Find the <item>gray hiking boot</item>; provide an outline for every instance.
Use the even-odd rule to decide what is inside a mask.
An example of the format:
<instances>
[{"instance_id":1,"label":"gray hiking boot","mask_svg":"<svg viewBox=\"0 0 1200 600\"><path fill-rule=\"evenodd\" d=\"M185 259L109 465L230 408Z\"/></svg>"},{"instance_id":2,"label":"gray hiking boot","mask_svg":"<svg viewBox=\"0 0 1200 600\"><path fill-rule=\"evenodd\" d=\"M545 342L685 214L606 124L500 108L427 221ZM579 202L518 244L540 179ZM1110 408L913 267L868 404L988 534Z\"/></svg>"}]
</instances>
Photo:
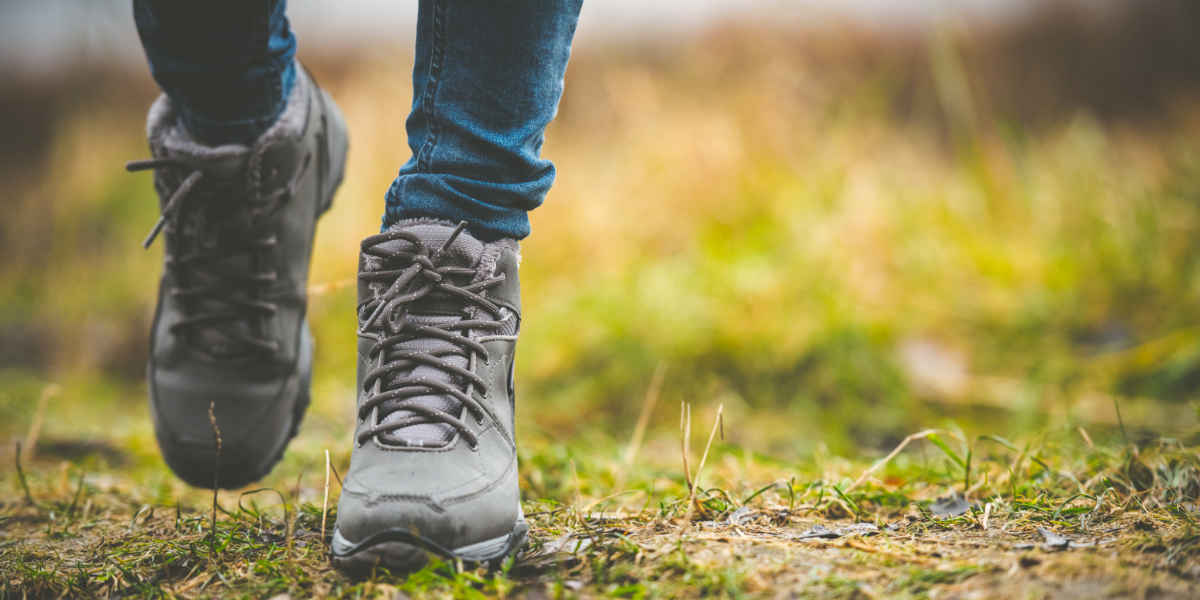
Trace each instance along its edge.
<instances>
[{"instance_id":1,"label":"gray hiking boot","mask_svg":"<svg viewBox=\"0 0 1200 600\"><path fill-rule=\"evenodd\" d=\"M167 464L182 480L199 487L238 488L262 477L277 463L308 405L313 343L305 318L308 271L316 220L328 207L343 176L347 145L344 122L337 108L302 69L297 69L297 82L279 121L251 145L204 146L187 134L168 98L162 96L150 110L147 128L153 159L130 163L129 170L154 169L162 216L145 242L147 248L161 231L165 240L165 261L152 333L148 374L151 408L160 449Z\"/></svg>"},{"instance_id":2,"label":"gray hiking boot","mask_svg":"<svg viewBox=\"0 0 1200 600\"><path fill-rule=\"evenodd\" d=\"M333 561L338 567L359 573L378 565L403 571L419 567L430 554L475 563L496 563L520 548L528 529L521 511L514 429L513 360L520 319L517 242L509 239L484 244L463 229L437 220L417 219L402 222L363 241L359 270L357 412L355 444L338 507L332 545Z\"/></svg>"}]
</instances>

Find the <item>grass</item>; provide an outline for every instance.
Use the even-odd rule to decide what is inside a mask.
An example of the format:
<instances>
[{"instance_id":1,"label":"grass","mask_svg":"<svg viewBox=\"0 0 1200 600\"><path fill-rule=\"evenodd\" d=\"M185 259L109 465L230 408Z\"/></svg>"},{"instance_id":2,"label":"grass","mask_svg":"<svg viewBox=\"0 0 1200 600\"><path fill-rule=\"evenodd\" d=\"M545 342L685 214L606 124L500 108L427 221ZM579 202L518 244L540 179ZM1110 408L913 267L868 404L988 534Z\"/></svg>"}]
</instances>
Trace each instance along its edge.
<instances>
[{"instance_id":1,"label":"grass","mask_svg":"<svg viewBox=\"0 0 1200 600\"><path fill-rule=\"evenodd\" d=\"M170 504L149 496L144 487L113 484L111 469L75 467L31 474L32 505L17 495L0 506L0 527L13 535L0 546L1 596L267 597L274 595L387 598L396 593L464 597L521 595L647 597L771 595L780 591L837 597L924 597L931 594L1006 594L994 586L1018 586L1035 597L1090 594L1189 596L1200 576L1200 462L1194 449L1165 443L1133 453L1123 448L1089 446L1075 431L1048 432L1035 447L976 447L974 473L964 482L956 452L917 440L851 490L851 482L869 469L867 463L843 460L799 461L782 469L776 462L756 459L734 444L713 443L705 485L691 493L679 464L636 464L628 473L614 446L589 451L552 444L525 444L525 479L538 475L563 500L527 499L525 508L534 529L531 544L518 559L494 571L436 562L409 576L378 571L365 580L349 580L332 570L327 560L329 535L321 536L322 508L303 479L316 480L315 466L289 459L268 490L221 493L216 529L212 529L199 491L183 492ZM929 509L936 497L954 490L965 494L970 506L961 514L940 516ZM1037 528L1047 528L1080 544L1068 550L1045 547ZM855 522L861 529L831 539L804 535L817 523L835 531ZM620 474L628 478L623 494L605 494L605 482Z\"/></svg>"},{"instance_id":2,"label":"grass","mask_svg":"<svg viewBox=\"0 0 1200 600\"><path fill-rule=\"evenodd\" d=\"M1153 118L1094 113L1087 105L1054 103L1036 119L1017 118L993 105L971 56L991 56L949 34L893 45L836 39L804 46L790 34L734 27L672 45L577 52L546 152L559 166L560 178L523 246L524 321L517 377L523 494L534 533L524 556L496 572L438 563L408 577L379 572L362 582L345 579L327 564L330 511L323 511L326 450L340 471L348 463L354 358L352 278L357 241L377 227L382 194L401 160L408 65L388 54L313 64L350 119L353 142L348 182L319 228L309 312L318 342L312 406L300 435L259 491L221 492L214 527L208 495L175 481L157 455L141 378L160 256L136 246L158 213L147 179L119 172L120 161L144 155L140 119L152 92L146 79L126 75L59 110L41 157L4 183L13 203L1 224L0 305L0 462L0 597L179 597L618 596L1011 597L1194 596L1200 577L1200 396L1200 302L1200 104L1181 91ZM1047 549L1039 527L1071 539L1077 547ZM967 512L948 515L938 498L962 494ZM846 536L814 535L817 524ZM907 89L928 81L915 101Z\"/></svg>"}]
</instances>

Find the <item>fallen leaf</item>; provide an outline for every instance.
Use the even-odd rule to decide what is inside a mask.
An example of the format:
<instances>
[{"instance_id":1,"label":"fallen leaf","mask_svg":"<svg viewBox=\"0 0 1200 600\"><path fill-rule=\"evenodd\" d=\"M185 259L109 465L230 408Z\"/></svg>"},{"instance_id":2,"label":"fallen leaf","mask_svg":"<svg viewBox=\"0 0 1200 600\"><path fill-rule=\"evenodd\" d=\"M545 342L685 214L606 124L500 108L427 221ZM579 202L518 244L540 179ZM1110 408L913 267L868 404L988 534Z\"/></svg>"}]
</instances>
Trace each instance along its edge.
<instances>
[{"instance_id":1,"label":"fallen leaf","mask_svg":"<svg viewBox=\"0 0 1200 600\"><path fill-rule=\"evenodd\" d=\"M728 516L727 521L729 523L736 526L742 524L753 516L754 511L747 506L743 505Z\"/></svg>"},{"instance_id":2,"label":"fallen leaf","mask_svg":"<svg viewBox=\"0 0 1200 600\"><path fill-rule=\"evenodd\" d=\"M930 511L934 516L942 518L955 517L965 514L971 506L959 492L956 491L948 496L937 498L929 507Z\"/></svg>"},{"instance_id":3,"label":"fallen leaf","mask_svg":"<svg viewBox=\"0 0 1200 600\"><path fill-rule=\"evenodd\" d=\"M843 536L866 536L873 535L879 532L879 528L875 525L870 523L856 523L838 529L837 532Z\"/></svg>"},{"instance_id":4,"label":"fallen leaf","mask_svg":"<svg viewBox=\"0 0 1200 600\"><path fill-rule=\"evenodd\" d=\"M841 536L836 532L829 529L820 523L814 525L808 530L800 534L792 536L792 539L801 540L820 538L833 539Z\"/></svg>"},{"instance_id":5,"label":"fallen leaf","mask_svg":"<svg viewBox=\"0 0 1200 600\"><path fill-rule=\"evenodd\" d=\"M878 527L870 523L855 523L850 525L833 530L821 524L815 524L808 530L799 534L793 535L790 539L797 540L804 540L820 538L827 539L834 539L842 537L864 536L873 535L879 532Z\"/></svg>"},{"instance_id":6,"label":"fallen leaf","mask_svg":"<svg viewBox=\"0 0 1200 600\"><path fill-rule=\"evenodd\" d=\"M1066 549L1071 546L1070 540L1046 528L1038 527L1037 530L1043 537L1044 541L1043 547L1048 550L1057 550Z\"/></svg>"}]
</instances>

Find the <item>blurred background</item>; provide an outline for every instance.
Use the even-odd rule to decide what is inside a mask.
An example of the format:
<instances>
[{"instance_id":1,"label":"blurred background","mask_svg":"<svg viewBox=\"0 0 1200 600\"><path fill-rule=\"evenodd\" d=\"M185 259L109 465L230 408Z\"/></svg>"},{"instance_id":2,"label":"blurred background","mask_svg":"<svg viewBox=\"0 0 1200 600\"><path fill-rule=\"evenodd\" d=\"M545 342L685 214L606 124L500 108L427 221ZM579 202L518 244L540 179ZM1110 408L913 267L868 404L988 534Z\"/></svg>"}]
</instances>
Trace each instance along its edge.
<instances>
[{"instance_id":1,"label":"blurred background","mask_svg":"<svg viewBox=\"0 0 1200 600\"><path fill-rule=\"evenodd\" d=\"M526 315L518 362L519 431L533 447L614 448L626 442L648 396L659 398L650 419L652 437L677 440L679 402L691 402L701 424L723 403L727 442L788 461L820 454L875 455L921 427L942 425L1012 438L1081 427L1095 438L1200 442L1200 8L1194 0L710 0L586 2L562 107L544 148L560 175L525 244L522 271ZM10 457L14 440L40 435L39 456L144 465L149 481L171 481L153 446L143 376L162 245L143 252L139 244L159 214L148 175L124 173L123 162L146 156L143 115L155 96L125 0L0 1L0 192L6 204L0 238L0 453ZM358 241L377 229L384 191L407 154L404 127L410 92L415 1L292 2L301 56L340 103L351 125L350 177L318 231L310 312L318 341L314 407L288 461L317 461L323 447L348 455L354 400L354 274ZM676 460L665 440L647 454Z\"/></svg>"}]
</instances>

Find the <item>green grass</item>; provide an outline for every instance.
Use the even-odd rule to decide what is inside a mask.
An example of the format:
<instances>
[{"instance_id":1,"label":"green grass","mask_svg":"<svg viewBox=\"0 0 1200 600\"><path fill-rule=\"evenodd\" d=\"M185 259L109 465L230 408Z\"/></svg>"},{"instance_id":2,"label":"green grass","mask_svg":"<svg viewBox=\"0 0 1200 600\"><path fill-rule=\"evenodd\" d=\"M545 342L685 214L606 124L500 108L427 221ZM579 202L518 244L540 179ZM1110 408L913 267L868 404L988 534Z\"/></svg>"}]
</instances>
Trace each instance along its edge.
<instances>
[{"instance_id":1,"label":"green grass","mask_svg":"<svg viewBox=\"0 0 1200 600\"><path fill-rule=\"evenodd\" d=\"M114 485L109 467L37 469L28 473L33 506L15 494L0 506L0 527L7 535L0 547L0 596L266 597L281 593L347 598L388 596L398 590L411 595L470 597L539 594L631 597L757 596L788 588L803 595L923 597L937 590L956 594L986 589L1005 576L1011 585L1068 586L1082 577L1130 593L1152 584L1167 595L1186 595L1200 573L1200 512L1200 462L1194 449L1168 444L1143 449L1136 458L1121 448L1090 448L1071 430L1050 432L1037 447L976 451L974 476L963 482L954 460L923 440L896 456L855 489L844 492L868 464L843 460L833 464L759 462L730 444L714 447L694 506L689 510L686 482L666 466L637 465L626 473L628 493L604 496L605 471L625 469L613 447L571 451L557 445L526 445L526 478L536 471L563 501L534 499L527 484L526 511L533 526L532 542L519 559L494 571L435 562L416 574L391 574L382 569L364 580L348 580L328 564L329 527L336 515L310 499L316 492L306 465L290 460L268 479L266 491L222 492L213 530L203 492L183 491L171 498L157 497L143 486ZM852 522L875 524L879 529L862 536L797 541L796 536L818 522L833 529ZM950 490L965 491L971 506L964 515L945 518L929 513L929 501ZM1040 548L1040 526L1092 547L1057 551ZM783 474L790 476L765 490L764 479ZM1131 475L1133 465L1146 471L1146 480Z\"/></svg>"}]
</instances>

